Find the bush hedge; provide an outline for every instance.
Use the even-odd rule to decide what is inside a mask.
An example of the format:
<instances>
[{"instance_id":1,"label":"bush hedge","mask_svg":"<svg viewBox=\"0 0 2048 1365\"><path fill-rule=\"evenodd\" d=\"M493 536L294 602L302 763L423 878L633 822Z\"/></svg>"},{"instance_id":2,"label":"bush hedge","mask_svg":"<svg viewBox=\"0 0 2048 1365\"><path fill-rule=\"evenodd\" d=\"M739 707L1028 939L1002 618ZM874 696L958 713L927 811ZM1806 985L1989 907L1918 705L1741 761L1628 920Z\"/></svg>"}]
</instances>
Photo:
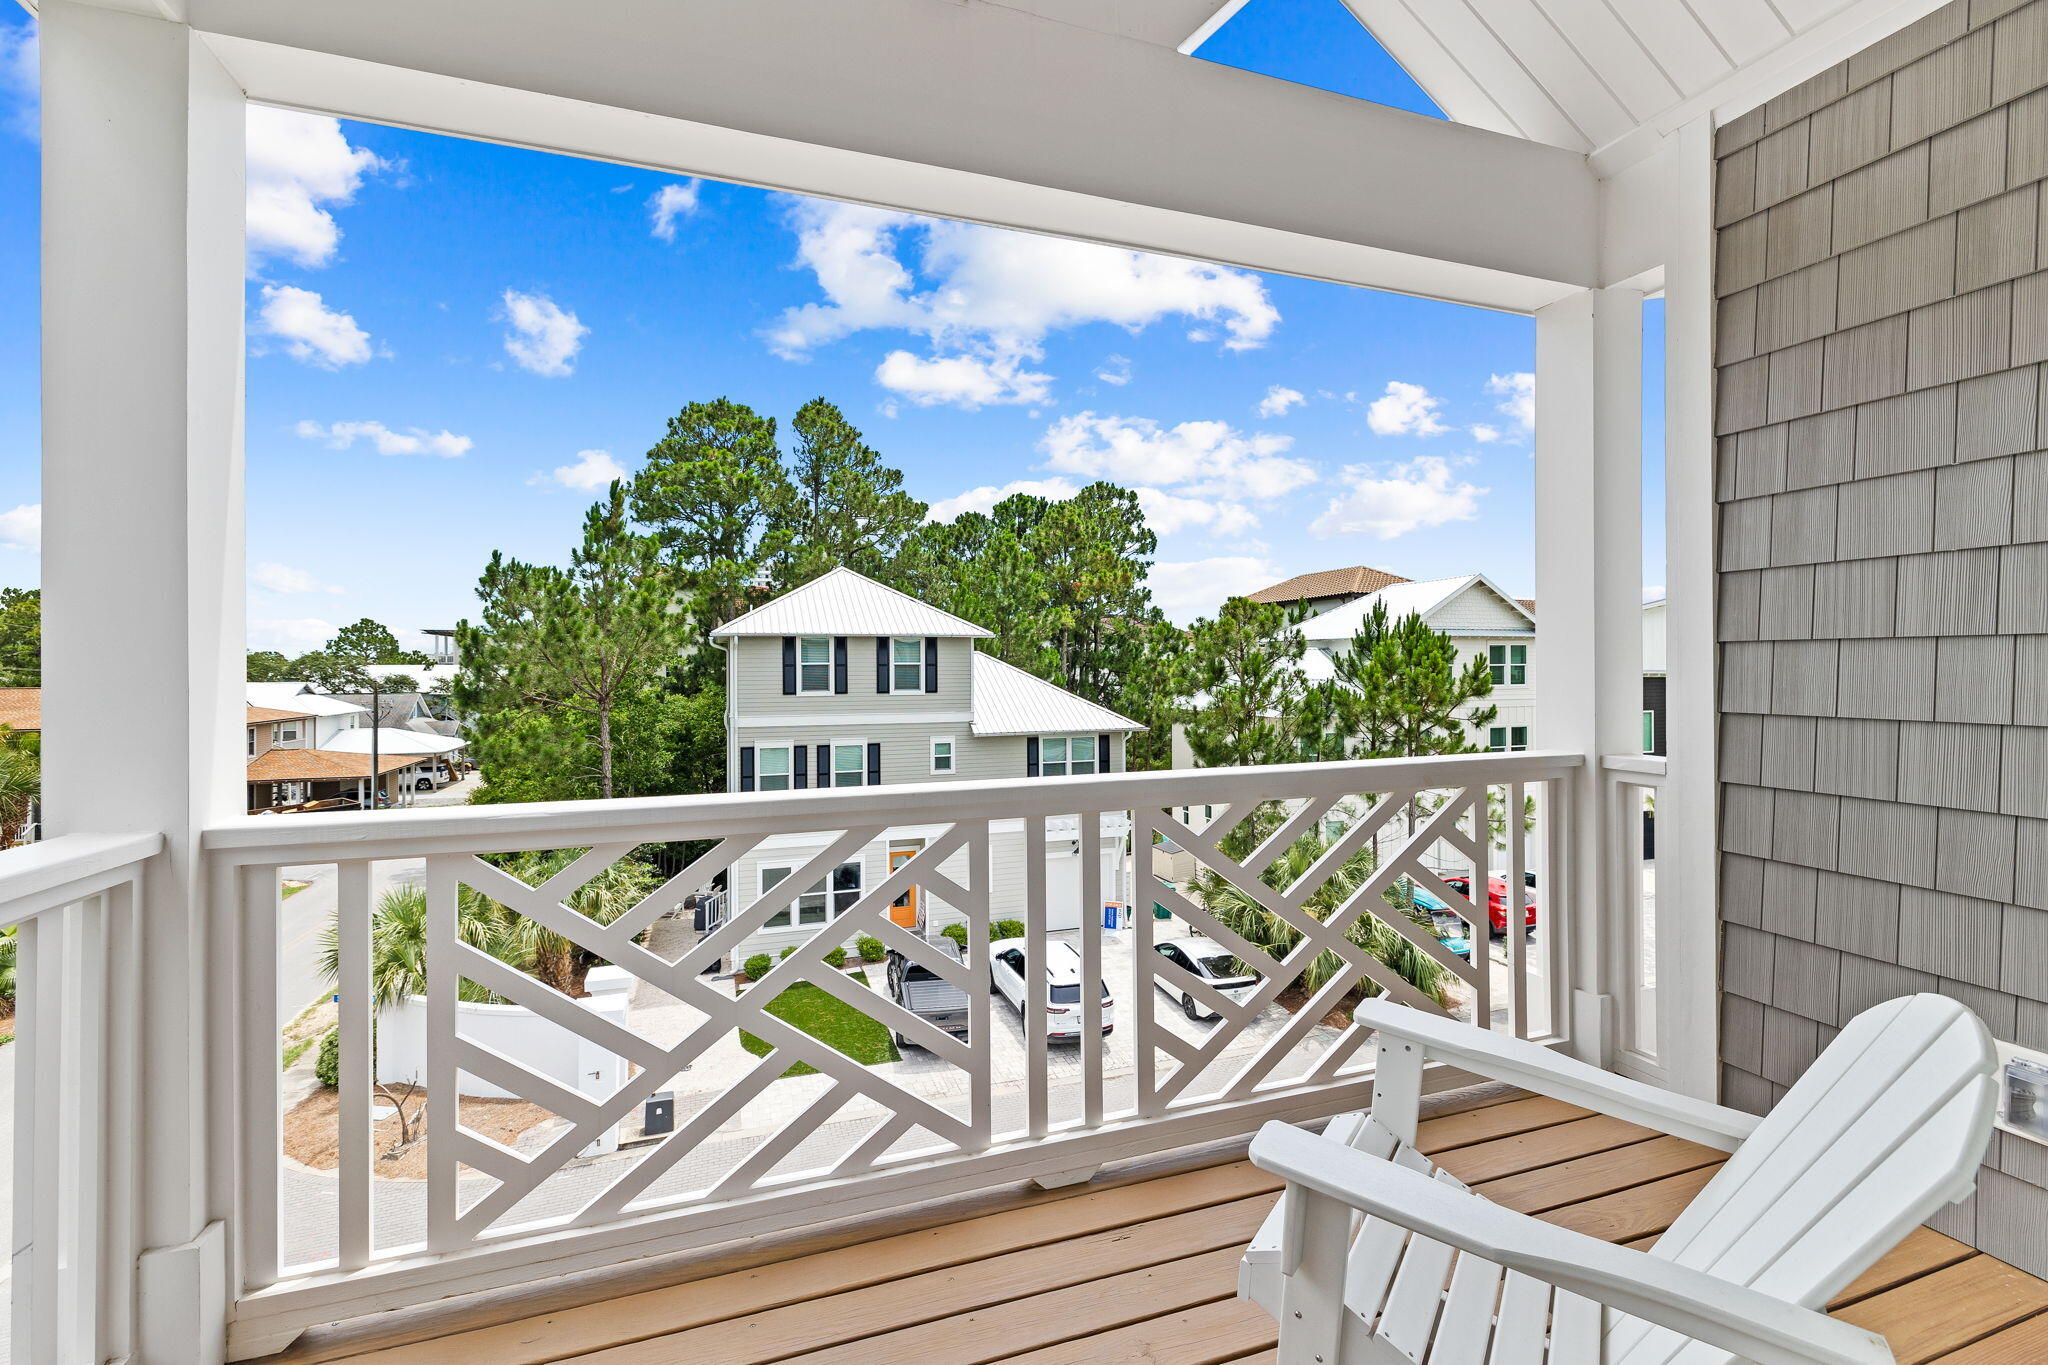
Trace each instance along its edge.
<instances>
[{"instance_id":1,"label":"bush hedge","mask_svg":"<svg viewBox=\"0 0 2048 1365\"><path fill-rule=\"evenodd\" d=\"M992 922L990 926L990 940L1000 940L1024 937L1026 932L1025 922L1017 919L1003 919Z\"/></svg>"},{"instance_id":2,"label":"bush hedge","mask_svg":"<svg viewBox=\"0 0 2048 1365\"><path fill-rule=\"evenodd\" d=\"M751 955L742 963L742 971L751 980L757 981L765 977L774 965L774 960L765 952Z\"/></svg>"},{"instance_id":3,"label":"bush hedge","mask_svg":"<svg viewBox=\"0 0 2048 1365\"><path fill-rule=\"evenodd\" d=\"M823 958L827 965L835 969L842 968L847 960L848 954L844 946L832 948Z\"/></svg>"},{"instance_id":4,"label":"bush hedge","mask_svg":"<svg viewBox=\"0 0 2048 1365\"><path fill-rule=\"evenodd\" d=\"M860 936L856 942L856 948L862 961L868 963L877 963L883 961L886 956L886 946L879 938L872 936Z\"/></svg>"},{"instance_id":5,"label":"bush hedge","mask_svg":"<svg viewBox=\"0 0 2048 1365\"><path fill-rule=\"evenodd\" d=\"M945 926L941 931L941 935L951 940L964 951L967 941L967 931L964 925L956 923Z\"/></svg>"},{"instance_id":6,"label":"bush hedge","mask_svg":"<svg viewBox=\"0 0 2048 1365\"><path fill-rule=\"evenodd\" d=\"M331 1028L321 1037L315 1067L316 1078L324 1088L339 1089L339 1028Z\"/></svg>"}]
</instances>

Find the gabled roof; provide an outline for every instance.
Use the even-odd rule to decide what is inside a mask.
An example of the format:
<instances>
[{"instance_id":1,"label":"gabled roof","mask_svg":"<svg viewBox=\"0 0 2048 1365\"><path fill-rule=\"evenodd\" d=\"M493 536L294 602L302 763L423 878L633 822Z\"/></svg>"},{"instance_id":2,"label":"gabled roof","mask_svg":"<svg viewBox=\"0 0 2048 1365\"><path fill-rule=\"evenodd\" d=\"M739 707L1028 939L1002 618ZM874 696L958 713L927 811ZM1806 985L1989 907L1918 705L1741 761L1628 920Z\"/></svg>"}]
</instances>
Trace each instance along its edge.
<instances>
[{"instance_id":1,"label":"gabled roof","mask_svg":"<svg viewBox=\"0 0 2048 1365\"><path fill-rule=\"evenodd\" d=\"M272 749L247 762L246 781L323 781L358 779L370 776L370 756L315 749ZM381 775L418 765L424 756L419 754L380 754L377 772Z\"/></svg>"},{"instance_id":2,"label":"gabled roof","mask_svg":"<svg viewBox=\"0 0 2048 1365\"><path fill-rule=\"evenodd\" d=\"M1142 725L978 650L972 660L972 734L981 737L1020 734L1126 732L1145 729Z\"/></svg>"},{"instance_id":3,"label":"gabled roof","mask_svg":"<svg viewBox=\"0 0 2048 1365\"><path fill-rule=\"evenodd\" d=\"M249 705L246 709L245 723L251 726L268 723L312 718L310 713L300 709L288 709Z\"/></svg>"},{"instance_id":4,"label":"gabled roof","mask_svg":"<svg viewBox=\"0 0 2048 1365\"><path fill-rule=\"evenodd\" d=\"M1290 604L1301 600L1343 595L1365 594L1393 584L1409 582L1406 578L1367 566L1354 566L1302 574L1247 595L1251 601L1270 604Z\"/></svg>"},{"instance_id":5,"label":"gabled roof","mask_svg":"<svg viewBox=\"0 0 2048 1365\"><path fill-rule=\"evenodd\" d=\"M931 606L847 568L841 566L711 631L711 639L757 636L836 635L879 637L897 635L979 639L992 637L994 632Z\"/></svg>"},{"instance_id":6,"label":"gabled roof","mask_svg":"<svg viewBox=\"0 0 2048 1365\"><path fill-rule=\"evenodd\" d=\"M367 714L367 709L336 697L315 693L308 681L284 681L280 682L250 682L245 684L247 705L274 708L297 708L301 714L316 716L336 716L354 714Z\"/></svg>"},{"instance_id":7,"label":"gabled roof","mask_svg":"<svg viewBox=\"0 0 2048 1365\"><path fill-rule=\"evenodd\" d=\"M1378 603L1384 603L1391 618L1400 619L1413 612L1429 623L1432 614L1473 587L1481 586L1534 629L1534 615L1517 599L1511 597L1481 573L1459 577L1394 584L1325 611L1301 623L1299 630L1309 640L1349 640ZM1467 633L1451 628L1437 627L1450 634Z\"/></svg>"},{"instance_id":8,"label":"gabled roof","mask_svg":"<svg viewBox=\"0 0 2048 1365\"><path fill-rule=\"evenodd\" d=\"M466 747L467 740L388 726L384 727L359 727L341 732L319 747L321 752L367 755L374 734L380 755L437 755L451 753Z\"/></svg>"}]
</instances>

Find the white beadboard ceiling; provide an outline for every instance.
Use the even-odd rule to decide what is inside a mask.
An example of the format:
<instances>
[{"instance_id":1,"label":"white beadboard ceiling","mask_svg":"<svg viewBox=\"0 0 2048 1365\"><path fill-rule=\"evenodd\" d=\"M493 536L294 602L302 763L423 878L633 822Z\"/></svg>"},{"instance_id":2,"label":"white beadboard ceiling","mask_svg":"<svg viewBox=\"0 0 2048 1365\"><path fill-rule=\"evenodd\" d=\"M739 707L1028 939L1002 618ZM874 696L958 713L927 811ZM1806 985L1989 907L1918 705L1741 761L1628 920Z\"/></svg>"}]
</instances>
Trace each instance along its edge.
<instances>
[{"instance_id":1,"label":"white beadboard ceiling","mask_svg":"<svg viewBox=\"0 0 2048 1365\"><path fill-rule=\"evenodd\" d=\"M1945 0L1329 0L1344 4L1454 121L1590 154L1619 146L1648 129L1661 134L1706 111L1729 116L1805 79L1938 7ZM995 0L1051 18L1152 41L1173 41L1187 50L1247 2L1234 0ZM1164 37L1194 19L1177 40Z\"/></svg>"}]
</instances>

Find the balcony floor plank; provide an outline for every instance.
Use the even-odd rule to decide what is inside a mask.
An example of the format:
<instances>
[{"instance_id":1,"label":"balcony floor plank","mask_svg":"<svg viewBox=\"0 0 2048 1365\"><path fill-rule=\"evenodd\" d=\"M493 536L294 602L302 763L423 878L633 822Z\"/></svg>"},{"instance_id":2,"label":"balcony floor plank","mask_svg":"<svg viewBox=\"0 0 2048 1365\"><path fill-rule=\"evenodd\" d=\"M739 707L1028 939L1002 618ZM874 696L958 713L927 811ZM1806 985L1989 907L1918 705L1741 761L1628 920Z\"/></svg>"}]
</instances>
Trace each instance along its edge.
<instances>
[{"instance_id":1,"label":"balcony floor plank","mask_svg":"<svg viewBox=\"0 0 2048 1365\"><path fill-rule=\"evenodd\" d=\"M442 1317L439 1333L400 1341L366 1332L273 1356L272 1365L343 1360L359 1365L655 1365L685 1359L710 1365L792 1362L1059 1365L1271 1365L1276 1327L1258 1308L1234 1299L1237 1255L1275 1196L1277 1183L1242 1160L1242 1145L1213 1152L1200 1164L1162 1162L1152 1174L1103 1188L1008 1197L1015 1203L932 1226L898 1222L824 1246L795 1244L778 1260L750 1248L675 1271L675 1283L604 1293L514 1319ZM1651 1244L1717 1169L1721 1154L1553 1102L1494 1093L1466 1109L1425 1119L1420 1144L1479 1177L1483 1191L1561 1225L1642 1247ZM1927 1228L1915 1231L1837 1299L1837 1315L1888 1334L1901 1362L2007 1365L2048 1359L2048 1284Z\"/></svg>"}]
</instances>

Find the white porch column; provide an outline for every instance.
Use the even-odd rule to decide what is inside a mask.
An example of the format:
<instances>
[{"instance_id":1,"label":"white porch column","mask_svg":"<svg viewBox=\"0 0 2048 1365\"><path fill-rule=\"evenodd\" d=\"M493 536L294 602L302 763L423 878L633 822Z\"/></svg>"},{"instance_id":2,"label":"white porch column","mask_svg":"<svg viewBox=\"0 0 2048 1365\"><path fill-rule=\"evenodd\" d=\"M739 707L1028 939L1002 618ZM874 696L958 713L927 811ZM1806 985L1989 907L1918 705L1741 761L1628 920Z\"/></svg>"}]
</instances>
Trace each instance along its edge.
<instances>
[{"instance_id":1,"label":"white porch column","mask_svg":"<svg viewBox=\"0 0 2048 1365\"><path fill-rule=\"evenodd\" d=\"M209 1097L232 1078L216 1073L206 1016L218 987L196 839L203 824L239 810L243 616L242 519L243 93L185 26L62 0L41 4L45 810L48 832L159 830L168 845L143 887L141 1111L119 1116L145 1133L134 1192L140 1248L135 1361L189 1364L221 1360L229 1279L224 1227L230 1133L210 1133Z\"/></svg>"},{"instance_id":2,"label":"white porch column","mask_svg":"<svg viewBox=\"0 0 2048 1365\"><path fill-rule=\"evenodd\" d=\"M1539 656L1533 661L1540 732L1531 738L1536 748L1575 750L1589 757L1577 780L1570 894L1573 969L1577 990L1570 1004L1573 1051L1585 1060L1605 1065L1613 1058L1611 943L1604 941L1608 831L1602 814L1600 757L1640 751L1641 676L1641 292L1612 287L1575 295L1538 311L1535 495Z\"/></svg>"}]
</instances>

